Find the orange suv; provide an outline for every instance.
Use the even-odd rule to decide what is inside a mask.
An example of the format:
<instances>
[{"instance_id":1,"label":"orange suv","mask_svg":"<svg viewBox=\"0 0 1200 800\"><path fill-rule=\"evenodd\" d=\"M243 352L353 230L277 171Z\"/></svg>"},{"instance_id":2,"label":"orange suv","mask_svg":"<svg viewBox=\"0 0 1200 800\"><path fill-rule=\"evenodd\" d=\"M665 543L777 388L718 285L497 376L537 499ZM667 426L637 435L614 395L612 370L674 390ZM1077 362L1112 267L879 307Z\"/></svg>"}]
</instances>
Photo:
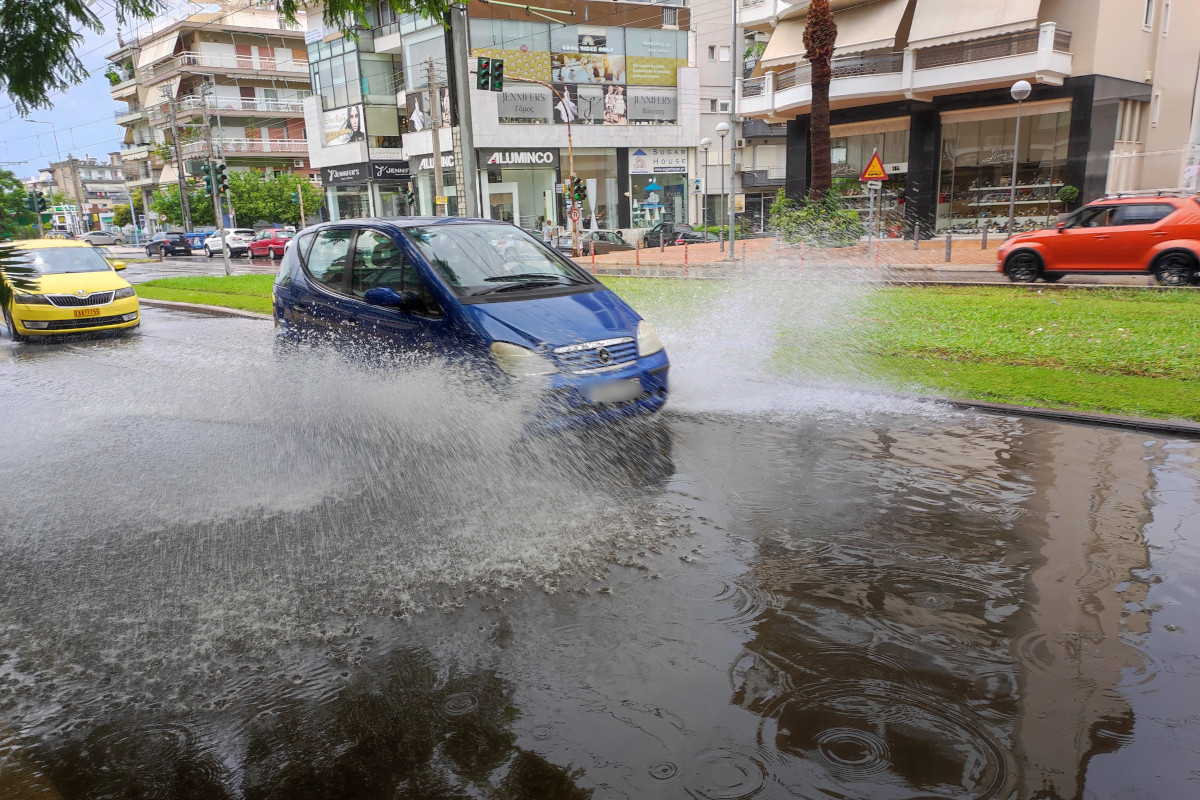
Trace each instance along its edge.
<instances>
[{"instance_id":1,"label":"orange suv","mask_svg":"<svg viewBox=\"0 0 1200 800\"><path fill-rule=\"evenodd\" d=\"M1004 272L1012 282L1056 281L1068 274L1152 274L1161 285L1180 286L1195 282L1200 274L1200 199L1190 196L1142 196L1108 198L1095 201L1073 212L1054 228L1019 234L1004 243L998 250L998 271Z\"/></svg>"}]
</instances>

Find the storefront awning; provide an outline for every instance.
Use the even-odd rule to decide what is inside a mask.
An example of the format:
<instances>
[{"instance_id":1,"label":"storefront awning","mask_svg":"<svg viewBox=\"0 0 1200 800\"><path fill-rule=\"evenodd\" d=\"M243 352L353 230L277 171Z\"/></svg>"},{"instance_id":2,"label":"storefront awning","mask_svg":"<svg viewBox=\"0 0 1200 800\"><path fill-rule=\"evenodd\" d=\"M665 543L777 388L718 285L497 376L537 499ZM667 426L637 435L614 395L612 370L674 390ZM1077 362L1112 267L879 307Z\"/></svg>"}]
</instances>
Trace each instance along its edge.
<instances>
[{"instance_id":1,"label":"storefront awning","mask_svg":"<svg viewBox=\"0 0 1200 800\"><path fill-rule=\"evenodd\" d=\"M917 0L909 37L909 46L923 48L1029 30L1037 29L1041 0L973 0L966 2L959 0Z\"/></svg>"},{"instance_id":2,"label":"storefront awning","mask_svg":"<svg viewBox=\"0 0 1200 800\"><path fill-rule=\"evenodd\" d=\"M135 64L136 69L143 69L169 56L173 53L179 37L175 35L157 41L142 49L138 54Z\"/></svg>"},{"instance_id":3,"label":"storefront awning","mask_svg":"<svg viewBox=\"0 0 1200 800\"><path fill-rule=\"evenodd\" d=\"M838 29L834 56L842 56L876 50L889 50L895 47L897 32L906 10L912 0L877 0L834 13L834 19ZM803 60L806 50L802 39L807 18L800 17L781 21L772 33L759 65L763 67L797 63Z\"/></svg>"}]
</instances>

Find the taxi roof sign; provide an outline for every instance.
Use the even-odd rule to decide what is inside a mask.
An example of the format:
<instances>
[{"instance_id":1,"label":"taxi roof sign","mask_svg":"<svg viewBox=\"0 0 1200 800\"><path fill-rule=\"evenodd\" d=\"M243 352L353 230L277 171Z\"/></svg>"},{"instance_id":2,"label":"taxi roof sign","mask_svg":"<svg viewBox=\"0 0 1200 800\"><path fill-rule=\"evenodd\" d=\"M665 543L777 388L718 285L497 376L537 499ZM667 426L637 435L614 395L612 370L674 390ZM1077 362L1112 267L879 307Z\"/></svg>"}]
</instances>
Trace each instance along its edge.
<instances>
[{"instance_id":1,"label":"taxi roof sign","mask_svg":"<svg viewBox=\"0 0 1200 800\"><path fill-rule=\"evenodd\" d=\"M876 150L860 177L860 181L878 181L887 180L888 176L877 150Z\"/></svg>"}]
</instances>

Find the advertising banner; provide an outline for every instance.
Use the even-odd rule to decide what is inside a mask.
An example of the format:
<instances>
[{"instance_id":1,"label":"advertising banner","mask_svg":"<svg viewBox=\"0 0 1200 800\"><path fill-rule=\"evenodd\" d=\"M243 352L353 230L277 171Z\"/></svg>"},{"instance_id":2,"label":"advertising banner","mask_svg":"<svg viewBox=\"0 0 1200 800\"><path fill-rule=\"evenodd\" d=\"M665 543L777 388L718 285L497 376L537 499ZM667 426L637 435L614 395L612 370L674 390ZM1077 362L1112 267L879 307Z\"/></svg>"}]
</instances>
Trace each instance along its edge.
<instances>
[{"instance_id":1,"label":"advertising banner","mask_svg":"<svg viewBox=\"0 0 1200 800\"><path fill-rule=\"evenodd\" d=\"M539 52L527 50L506 50L490 48L476 48L471 50L471 58L498 58L503 60L506 81L524 79L551 82L551 54L547 52Z\"/></svg>"},{"instance_id":2,"label":"advertising banner","mask_svg":"<svg viewBox=\"0 0 1200 800\"><path fill-rule=\"evenodd\" d=\"M687 173L688 153L687 148L638 148L630 155L630 174L656 174Z\"/></svg>"},{"instance_id":3,"label":"advertising banner","mask_svg":"<svg viewBox=\"0 0 1200 800\"><path fill-rule=\"evenodd\" d=\"M323 126L326 146L332 146L356 142L366 141L365 127L363 123L363 111L362 104L347 107L326 111L323 115Z\"/></svg>"},{"instance_id":4,"label":"advertising banner","mask_svg":"<svg viewBox=\"0 0 1200 800\"><path fill-rule=\"evenodd\" d=\"M628 90L628 118L630 122L654 122L662 124L676 123L678 118L678 105L676 89L635 88L631 86Z\"/></svg>"},{"instance_id":5,"label":"advertising banner","mask_svg":"<svg viewBox=\"0 0 1200 800\"><path fill-rule=\"evenodd\" d=\"M554 102L553 96L547 88L532 84L501 92L498 101L498 117L503 122L526 123L547 123L551 121Z\"/></svg>"},{"instance_id":6,"label":"advertising banner","mask_svg":"<svg viewBox=\"0 0 1200 800\"><path fill-rule=\"evenodd\" d=\"M627 77L625 81L629 84L639 85L672 86L677 85L677 69L688 65L687 59L639 56L626 56Z\"/></svg>"}]
</instances>

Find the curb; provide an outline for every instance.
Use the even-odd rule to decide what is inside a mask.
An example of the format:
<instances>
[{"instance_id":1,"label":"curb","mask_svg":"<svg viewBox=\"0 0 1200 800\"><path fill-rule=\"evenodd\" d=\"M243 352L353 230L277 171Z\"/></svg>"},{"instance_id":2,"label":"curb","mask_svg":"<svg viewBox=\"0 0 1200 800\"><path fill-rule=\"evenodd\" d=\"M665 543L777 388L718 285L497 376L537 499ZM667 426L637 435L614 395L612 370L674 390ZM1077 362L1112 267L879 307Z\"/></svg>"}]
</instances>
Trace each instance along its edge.
<instances>
[{"instance_id":1,"label":"curb","mask_svg":"<svg viewBox=\"0 0 1200 800\"><path fill-rule=\"evenodd\" d=\"M157 300L138 297L139 303L147 306L172 310L184 311L220 317L230 317L261 320L270 320L272 315L225 307L174 301Z\"/></svg>"},{"instance_id":2,"label":"curb","mask_svg":"<svg viewBox=\"0 0 1200 800\"><path fill-rule=\"evenodd\" d=\"M996 415L1014 415L1063 423L1115 428L1133 431L1179 436L1200 440L1200 424L1179 420L1161 420L1086 412L1051 409L955 398L941 398L921 396L959 409L968 409Z\"/></svg>"}]
</instances>

